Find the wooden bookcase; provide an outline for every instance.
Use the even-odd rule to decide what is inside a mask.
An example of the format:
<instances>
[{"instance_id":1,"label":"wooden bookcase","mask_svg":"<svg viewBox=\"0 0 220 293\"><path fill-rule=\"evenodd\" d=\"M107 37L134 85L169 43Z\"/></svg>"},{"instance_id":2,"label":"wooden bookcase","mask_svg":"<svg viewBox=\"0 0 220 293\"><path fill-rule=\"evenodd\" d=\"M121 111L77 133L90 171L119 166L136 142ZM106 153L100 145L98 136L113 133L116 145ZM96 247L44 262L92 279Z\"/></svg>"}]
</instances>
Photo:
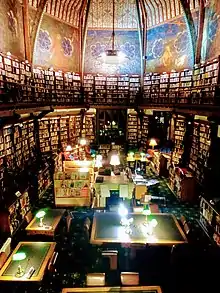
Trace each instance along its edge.
<instances>
[{"instance_id":1,"label":"wooden bookcase","mask_svg":"<svg viewBox=\"0 0 220 293\"><path fill-rule=\"evenodd\" d=\"M197 195L196 194L195 183L195 179L192 173L188 170L184 168L176 167L176 165L172 163L170 166L169 171L169 181L168 186L178 199L182 201L192 202L196 200Z\"/></svg>"},{"instance_id":2,"label":"wooden bookcase","mask_svg":"<svg viewBox=\"0 0 220 293\"><path fill-rule=\"evenodd\" d=\"M186 118L183 116L177 114L175 118L174 119L174 148L172 154L172 162L176 165L178 165L181 159L182 155L184 151L184 145L183 145L185 133L186 131Z\"/></svg>"},{"instance_id":3,"label":"wooden bookcase","mask_svg":"<svg viewBox=\"0 0 220 293\"><path fill-rule=\"evenodd\" d=\"M54 182L55 206L89 206L91 203L91 193L94 182L94 174L93 161L64 161L64 165L63 172L56 172L54 175Z\"/></svg>"},{"instance_id":4,"label":"wooden bookcase","mask_svg":"<svg viewBox=\"0 0 220 293\"><path fill-rule=\"evenodd\" d=\"M207 167L208 162L210 145L211 145L211 138L210 140L211 131L209 123L206 121L202 121L198 120L194 122L193 132L192 143L192 147L190 152L190 156L189 167L192 172L200 185L203 185L205 173L208 166Z\"/></svg>"},{"instance_id":5,"label":"wooden bookcase","mask_svg":"<svg viewBox=\"0 0 220 293\"><path fill-rule=\"evenodd\" d=\"M159 99L159 103L167 103L169 99L169 85L170 77L169 73L164 73L160 75L160 86Z\"/></svg>"},{"instance_id":6,"label":"wooden bookcase","mask_svg":"<svg viewBox=\"0 0 220 293\"><path fill-rule=\"evenodd\" d=\"M208 200L203 197L201 197L200 204L200 223L205 231L212 240L219 246L220 246L220 212L218 208L213 204L215 203L211 204Z\"/></svg>"}]
</instances>

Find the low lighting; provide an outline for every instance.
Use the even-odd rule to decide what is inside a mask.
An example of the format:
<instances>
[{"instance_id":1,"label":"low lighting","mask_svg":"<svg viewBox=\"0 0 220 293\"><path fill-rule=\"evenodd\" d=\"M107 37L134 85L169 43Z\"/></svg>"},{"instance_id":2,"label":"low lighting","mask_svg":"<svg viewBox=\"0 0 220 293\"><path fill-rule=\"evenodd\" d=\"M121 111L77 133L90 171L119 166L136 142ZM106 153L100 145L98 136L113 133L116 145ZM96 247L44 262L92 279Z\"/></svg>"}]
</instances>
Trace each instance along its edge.
<instances>
[{"instance_id":1,"label":"low lighting","mask_svg":"<svg viewBox=\"0 0 220 293\"><path fill-rule=\"evenodd\" d=\"M72 151L72 147L69 145L67 145L66 150L66 152L71 152Z\"/></svg>"},{"instance_id":2,"label":"low lighting","mask_svg":"<svg viewBox=\"0 0 220 293\"><path fill-rule=\"evenodd\" d=\"M120 216L124 218L125 217L128 215L128 209L126 208L125 207L123 204L121 204L118 209L118 212Z\"/></svg>"}]
</instances>

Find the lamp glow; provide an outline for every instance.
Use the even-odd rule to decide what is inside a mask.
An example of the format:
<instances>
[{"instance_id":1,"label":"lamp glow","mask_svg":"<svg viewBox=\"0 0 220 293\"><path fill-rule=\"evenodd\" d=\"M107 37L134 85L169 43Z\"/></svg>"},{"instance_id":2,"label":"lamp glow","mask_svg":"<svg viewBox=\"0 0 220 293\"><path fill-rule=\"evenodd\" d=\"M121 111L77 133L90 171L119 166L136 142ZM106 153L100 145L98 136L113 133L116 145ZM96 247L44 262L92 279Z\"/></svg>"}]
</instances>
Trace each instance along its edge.
<instances>
[{"instance_id":1,"label":"lamp glow","mask_svg":"<svg viewBox=\"0 0 220 293\"><path fill-rule=\"evenodd\" d=\"M25 259L26 257L26 253L22 252L17 252L19 253L14 254L12 258L14 262L15 261L20 261Z\"/></svg>"},{"instance_id":2,"label":"lamp glow","mask_svg":"<svg viewBox=\"0 0 220 293\"><path fill-rule=\"evenodd\" d=\"M79 142L81 146L85 146L87 144L87 140L85 138L81 138L79 141Z\"/></svg>"},{"instance_id":3,"label":"lamp glow","mask_svg":"<svg viewBox=\"0 0 220 293\"><path fill-rule=\"evenodd\" d=\"M120 160L118 155L116 154L114 155L112 155L110 161L110 165L111 165L115 166L120 165Z\"/></svg>"},{"instance_id":4,"label":"lamp glow","mask_svg":"<svg viewBox=\"0 0 220 293\"><path fill-rule=\"evenodd\" d=\"M89 168L83 167L79 169L80 174L81 173L85 173L89 172Z\"/></svg>"},{"instance_id":5,"label":"lamp glow","mask_svg":"<svg viewBox=\"0 0 220 293\"><path fill-rule=\"evenodd\" d=\"M43 223L43 219L46 214L46 212L44 211L40 211L36 214L36 218L38 218L40 220L39 225L39 227L43 227L44 225Z\"/></svg>"},{"instance_id":6,"label":"lamp glow","mask_svg":"<svg viewBox=\"0 0 220 293\"><path fill-rule=\"evenodd\" d=\"M129 209L125 208L126 207L122 204L121 203L118 209L118 212L120 216L124 218L125 217L128 215L128 210Z\"/></svg>"},{"instance_id":7,"label":"lamp glow","mask_svg":"<svg viewBox=\"0 0 220 293\"><path fill-rule=\"evenodd\" d=\"M71 152L72 151L72 147L69 145L67 145L66 150L66 152Z\"/></svg>"},{"instance_id":8,"label":"lamp glow","mask_svg":"<svg viewBox=\"0 0 220 293\"><path fill-rule=\"evenodd\" d=\"M95 163L95 167L99 168L102 167L102 155L97 155L96 158Z\"/></svg>"},{"instance_id":9,"label":"lamp glow","mask_svg":"<svg viewBox=\"0 0 220 293\"><path fill-rule=\"evenodd\" d=\"M149 143L149 146L153 147L152 148L153 150L156 145L157 147L157 143L156 140L152 138Z\"/></svg>"},{"instance_id":10,"label":"lamp glow","mask_svg":"<svg viewBox=\"0 0 220 293\"><path fill-rule=\"evenodd\" d=\"M150 222L152 227L155 228L156 227L158 223L156 219L152 219L151 222Z\"/></svg>"}]
</instances>

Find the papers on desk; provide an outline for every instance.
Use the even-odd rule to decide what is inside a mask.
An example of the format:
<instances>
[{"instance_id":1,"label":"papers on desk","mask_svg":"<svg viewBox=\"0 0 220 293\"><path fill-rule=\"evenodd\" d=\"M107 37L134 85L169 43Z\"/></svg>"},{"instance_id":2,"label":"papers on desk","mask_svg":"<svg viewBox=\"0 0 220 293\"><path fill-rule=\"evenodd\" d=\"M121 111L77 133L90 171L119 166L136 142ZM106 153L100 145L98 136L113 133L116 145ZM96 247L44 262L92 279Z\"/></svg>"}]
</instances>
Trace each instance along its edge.
<instances>
[{"instance_id":1,"label":"papers on desk","mask_svg":"<svg viewBox=\"0 0 220 293\"><path fill-rule=\"evenodd\" d=\"M129 194L128 189L128 185L126 184L121 184L119 187L119 196L123 198L127 198L128 196L128 192Z\"/></svg>"},{"instance_id":2,"label":"papers on desk","mask_svg":"<svg viewBox=\"0 0 220 293\"><path fill-rule=\"evenodd\" d=\"M136 185L146 185L147 187L158 184L159 182L158 180L154 179L149 179L151 180L145 179L140 180L139 178L137 181L135 177L134 182Z\"/></svg>"},{"instance_id":3,"label":"papers on desk","mask_svg":"<svg viewBox=\"0 0 220 293\"><path fill-rule=\"evenodd\" d=\"M101 184L100 187L101 197L106 198L106 197L110 197L110 193L109 188L107 184Z\"/></svg>"}]
</instances>

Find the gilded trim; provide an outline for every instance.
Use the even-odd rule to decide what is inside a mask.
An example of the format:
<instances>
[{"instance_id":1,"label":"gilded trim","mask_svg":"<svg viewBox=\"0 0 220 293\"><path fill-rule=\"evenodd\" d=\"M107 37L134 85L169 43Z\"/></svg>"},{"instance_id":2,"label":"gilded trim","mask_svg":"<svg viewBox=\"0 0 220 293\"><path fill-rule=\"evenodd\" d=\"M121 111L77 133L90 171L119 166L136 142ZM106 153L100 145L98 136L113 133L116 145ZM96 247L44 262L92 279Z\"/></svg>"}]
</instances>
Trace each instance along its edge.
<instances>
[{"instance_id":1,"label":"gilded trim","mask_svg":"<svg viewBox=\"0 0 220 293\"><path fill-rule=\"evenodd\" d=\"M26 241L24 242L19 242L15 249L6 262L0 271L0 281L8 281L25 282L40 281L43 279L45 271L49 261L52 256L55 249L56 243L54 242L30 242ZM17 278L13 276L3 276L3 274L4 272L11 262L14 254L18 251L21 246L26 244L30 244L32 243L36 244L34 243L50 244L50 247L44 260L39 271L38 275L29 279L25 278Z\"/></svg>"},{"instance_id":2,"label":"gilded trim","mask_svg":"<svg viewBox=\"0 0 220 293\"><path fill-rule=\"evenodd\" d=\"M160 287L158 286L139 286L137 287L105 287L81 288L64 288L62 291L62 293L70 293L83 292L87 293L88 292L110 292L114 290L114 288L116 292L121 292L136 291L140 293L142 292L140 291L155 291L155 293L162 293L162 291Z\"/></svg>"},{"instance_id":3,"label":"gilded trim","mask_svg":"<svg viewBox=\"0 0 220 293\"><path fill-rule=\"evenodd\" d=\"M172 217L178 230L183 238L184 239L179 241L169 240L159 240L156 242L149 242L145 241L142 239L138 239L128 242L124 242L127 244L140 244L159 245L157 244L166 245L173 245L186 243L188 242L186 237L176 218L173 214L163 213L164 214L158 213L153 213L155 214L151 214L151 216L155 215L164 216L168 216ZM101 245L104 243L123 243L122 241L115 239L108 238L108 239L97 238L97 240L95 236L96 234L96 228L97 224L96 215L94 215L91 233L90 243L93 244ZM131 213L131 214L135 215L137 213ZM139 213L136 215L140 215Z\"/></svg>"}]
</instances>

